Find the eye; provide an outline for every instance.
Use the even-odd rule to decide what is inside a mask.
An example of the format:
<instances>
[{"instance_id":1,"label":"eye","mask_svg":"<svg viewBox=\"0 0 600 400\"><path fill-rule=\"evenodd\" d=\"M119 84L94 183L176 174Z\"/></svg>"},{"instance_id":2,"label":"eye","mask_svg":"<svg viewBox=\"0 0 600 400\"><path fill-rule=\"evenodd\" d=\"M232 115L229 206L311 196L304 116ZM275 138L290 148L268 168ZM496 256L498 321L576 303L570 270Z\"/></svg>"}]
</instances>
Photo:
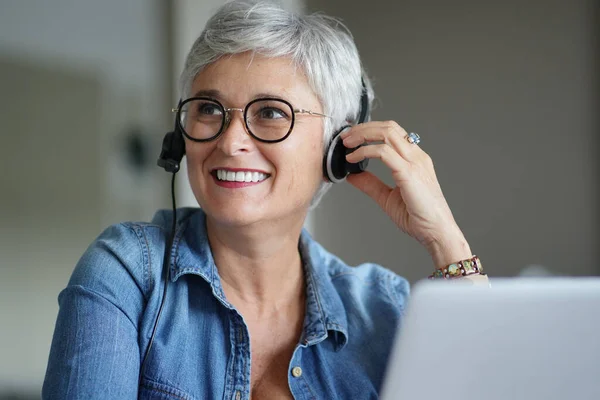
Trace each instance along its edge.
<instances>
[{"instance_id":1,"label":"eye","mask_svg":"<svg viewBox=\"0 0 600 400\"><path fill-rule=\"evenodd\" d=\"M213 103L209 102L199 102L197 105L197 109L198 115L208 116L217 115L222 115L222 112L219 106Z\"/></svg>"},{"instance_id":2,"label":"eye","mask_svg":"<svg viewBox=\"0 0 600 400\"><path fill-rule=\"evenodd\" d=\"M265 106L260 109L257 114L258 118L268 120L273 119L288 118L288 116L286 112L278 108L270 106Z\"/></svg>"}]
</instances>

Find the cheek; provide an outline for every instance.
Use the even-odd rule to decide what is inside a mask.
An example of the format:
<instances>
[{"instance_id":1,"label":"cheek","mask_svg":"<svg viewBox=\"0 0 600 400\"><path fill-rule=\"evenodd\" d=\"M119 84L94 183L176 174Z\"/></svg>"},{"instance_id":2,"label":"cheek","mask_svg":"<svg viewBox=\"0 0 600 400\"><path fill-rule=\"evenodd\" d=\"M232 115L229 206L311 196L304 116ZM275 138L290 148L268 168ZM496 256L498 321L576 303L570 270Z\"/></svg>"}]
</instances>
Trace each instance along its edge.
<instances>
[{"instance_id":1,"label":"cheek","mask_svg":"<svg viewBox=\"0 0 600 400\"><path fill-rule=\"evenodd\" d=\"M311 161L311 165L315 165L312 169L314 172L314 176L318 181L319 184L321 179L320 179L323 175L323 148L322 141L317 141L314 143L312 143L310 153L312 156Z\"/></svg>"},{"instance_id":2,"label":"cheek","mask_svg":"<svg viewBox=\"0 0 600 400\"><path fill-rule=\"evenodd\" d=\"M199 198L200 190L201 178L200 176L201 172L199 166L194 162L194 158L191 154L186 154L187 175L187 179L191 188L197 200Z\"/></svg>"},{"instance_id":3,"label":"cheek","mask_svg":"<svg viewBox=\"0 0 600 400\"><path fill-rule=\"evenodd\" d=\"M323 151L322 142L320 138L311 138L312 140L301 143L291 144L291 149L296 155L293 163L289 163L290 167L294 168L291 174L292 178L289 182L288 191L297 190L301 187L303 191L307 191L306 195L312 197L322 180L322 157Z\"/></svg>"},{"instance_id":4,"label":"cheek","mask_svg":"<svg viewBox=\"0 0 600 400\"><path fill-rule=\"evenodd\" d=\"M191 142L186 139L186 144L185 148L188 167L195 168L201 168L201 167L206 159L213 150L215 144L211 142L205 143L199 143Z\"/></svg>"},{"instance_id":5,"label":"cheek","mask_svg":"<svg viewBox=\"0 0 600 400\"><path fill-rule=\"evenodd\" d=\"M200 146L194 143L190 144L189 142L186 142L186 162L188 171L188 175L192 188L195 189L195 184L196 186L201 178L202 180L202 169L205 161L209 153L208 146Z\"/></svg>"}]
</instances>

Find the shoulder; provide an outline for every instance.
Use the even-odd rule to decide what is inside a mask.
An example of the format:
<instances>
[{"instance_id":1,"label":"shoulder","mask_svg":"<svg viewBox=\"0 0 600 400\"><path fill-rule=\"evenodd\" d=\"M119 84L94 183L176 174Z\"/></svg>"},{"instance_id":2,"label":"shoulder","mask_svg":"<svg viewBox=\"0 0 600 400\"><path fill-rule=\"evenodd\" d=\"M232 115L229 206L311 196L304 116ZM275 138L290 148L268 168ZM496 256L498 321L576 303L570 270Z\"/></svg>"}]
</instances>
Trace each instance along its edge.
<instances>
[{"instance_id":1,"label":"shoulder","mask_svg":"<svg viewBox=\"0 0 600 400\"><path fill-rule=\"evenodd\" d=\"M159 278L162 267L162 260L167 237L170 233L173 214L171 210L159 210L150 222L135 222L131 221L114 224L105 229L89 246L77 264L69 282L69 286L82 286L92 291L97 291L102 293L128 289L124 286L133 287L146 297L152 289ZM182 234L185 229L187 220L195 213L195 209L177 209L178 234Z\"/></svg>"},{"instance_id":2,"label":"shoulder","mask_svg":"<svg viewBox=\"0 0 600 400\"><path fill-rule=\"evenodd\" d=\"M399 311L403 311L410 291L410 286L407 280L392 271L377 264L371 263L365 263L355 266L349 266L339 259L339 263L335 262L328 266L329 274L331 280L335 287L339 288L343 288L365 303L374 300L388 301L393 305L397 306Z\"/></svg>"},{"instance_id":3,"label":"shoulder","mask_svg":"<svg viewBox=\"0 0 600 400\"><path fill-rule=\"evenodd\" d=\"M309 283L310 287L317 288L319 311L324 317L328 329L338 331L342 334L333 336L337 338L335 350L343 347L345 351L339 354L343 362L359 366L355 369L345 370L340 379L360 381L367 377L374 386L379 388L389 353L396 335L395 334L403 319L409 294L409 284L407 280L392 271L374 263L366 263L351 267L339 257L327 251L319 244L303 235L303 244L309 248L312 269L316 278Z\"/></svg>"},{"instance_id":4,"label":"shoulder","mask_svg":"<svg viewBox=\"0 0 600 400\"><path fill-rule=\"evenodd\" d=\"M394 272L375 263L365 263L355 266L348 265L339 257L331 253L311 238L305 234L305 243L309 248L312 263L325 275L344 303L356 305L377 307L384 303L402 314L404 310L410 290L410 286L408 281Z\"/></svg>"},{"instance_id":5,"label":"shoulder","mask_svg":"<svg viewBox=\"0 0 600 400\"><path fill-rule=\"evenodd\" d=\"M355 266L350 266L336 256L332 256L327 266L329 276L334 286L339 290L353 297L354 301L367 305L378 307L381 303L390 304L401 313L404 311L409 294L410 286L407 280L390 270L380 265L373 263L365 263Z\"/></svg>"}]
</instances>

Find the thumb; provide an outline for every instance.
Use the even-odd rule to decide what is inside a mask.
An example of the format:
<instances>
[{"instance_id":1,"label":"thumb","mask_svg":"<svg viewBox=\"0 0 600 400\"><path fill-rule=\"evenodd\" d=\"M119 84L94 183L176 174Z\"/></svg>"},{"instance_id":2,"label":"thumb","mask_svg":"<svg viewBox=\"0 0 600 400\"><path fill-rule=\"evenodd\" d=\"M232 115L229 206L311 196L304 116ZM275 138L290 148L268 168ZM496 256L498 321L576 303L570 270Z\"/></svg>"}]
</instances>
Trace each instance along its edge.
<instances>
[{"instance_id":1,"label":"thumb","mask_svg":"<svg viewBox=\"0 0 600 400\"><path fill-rule=\"evenodd\" d=\"M350 184L363 192L373 199L379 206L385 209L385 203L392 189L371 172L366 171L361 173L348 175L346 179Z\"/></svg>"}]
</instances>

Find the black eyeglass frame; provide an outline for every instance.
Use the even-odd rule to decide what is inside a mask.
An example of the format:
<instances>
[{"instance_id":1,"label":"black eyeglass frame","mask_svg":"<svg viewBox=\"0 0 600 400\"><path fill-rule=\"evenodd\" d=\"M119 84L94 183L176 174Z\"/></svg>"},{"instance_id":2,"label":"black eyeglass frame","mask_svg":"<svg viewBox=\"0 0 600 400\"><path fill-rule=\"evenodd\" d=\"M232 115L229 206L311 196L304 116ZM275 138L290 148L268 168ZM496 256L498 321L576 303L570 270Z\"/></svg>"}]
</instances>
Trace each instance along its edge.
<instances>
[{"instance_id":1,"label":"black eyeglass frame","mask_svg":"<svg viewBox=\"0 0 600 400\"><path fill-rule=\"evenodd\" d=\"M184 136L190 140L196 142L208 142L214 140L220 136L231 120L231 111L243 111L243 119L246 130L254 139L264 143L278 143L288 138L294 127L296 114L299 113L312 115L330 118L330 116L309 110L301 109L294 109L290 102L280 98L268 97L258 98L251 101L242 109L238 108L227 108L223 106L221 102L214 98L201 96L191 97L185 100L179 102L178 107L170 110L176 114L176 122L178 127ZM288 131L282 138L273 140L263 139L255 135L248 125L247 118L248 111L250 106L260 101L277 101L286 104L289 108L291 112L291 123ZM220 107L223 114L221 126L216 134L209 138L203 139L194 138L189 135L184 128L181 121L181 113L185 104L198 100L206 100L214 103Z\"/></svg>"}]
</instances>

